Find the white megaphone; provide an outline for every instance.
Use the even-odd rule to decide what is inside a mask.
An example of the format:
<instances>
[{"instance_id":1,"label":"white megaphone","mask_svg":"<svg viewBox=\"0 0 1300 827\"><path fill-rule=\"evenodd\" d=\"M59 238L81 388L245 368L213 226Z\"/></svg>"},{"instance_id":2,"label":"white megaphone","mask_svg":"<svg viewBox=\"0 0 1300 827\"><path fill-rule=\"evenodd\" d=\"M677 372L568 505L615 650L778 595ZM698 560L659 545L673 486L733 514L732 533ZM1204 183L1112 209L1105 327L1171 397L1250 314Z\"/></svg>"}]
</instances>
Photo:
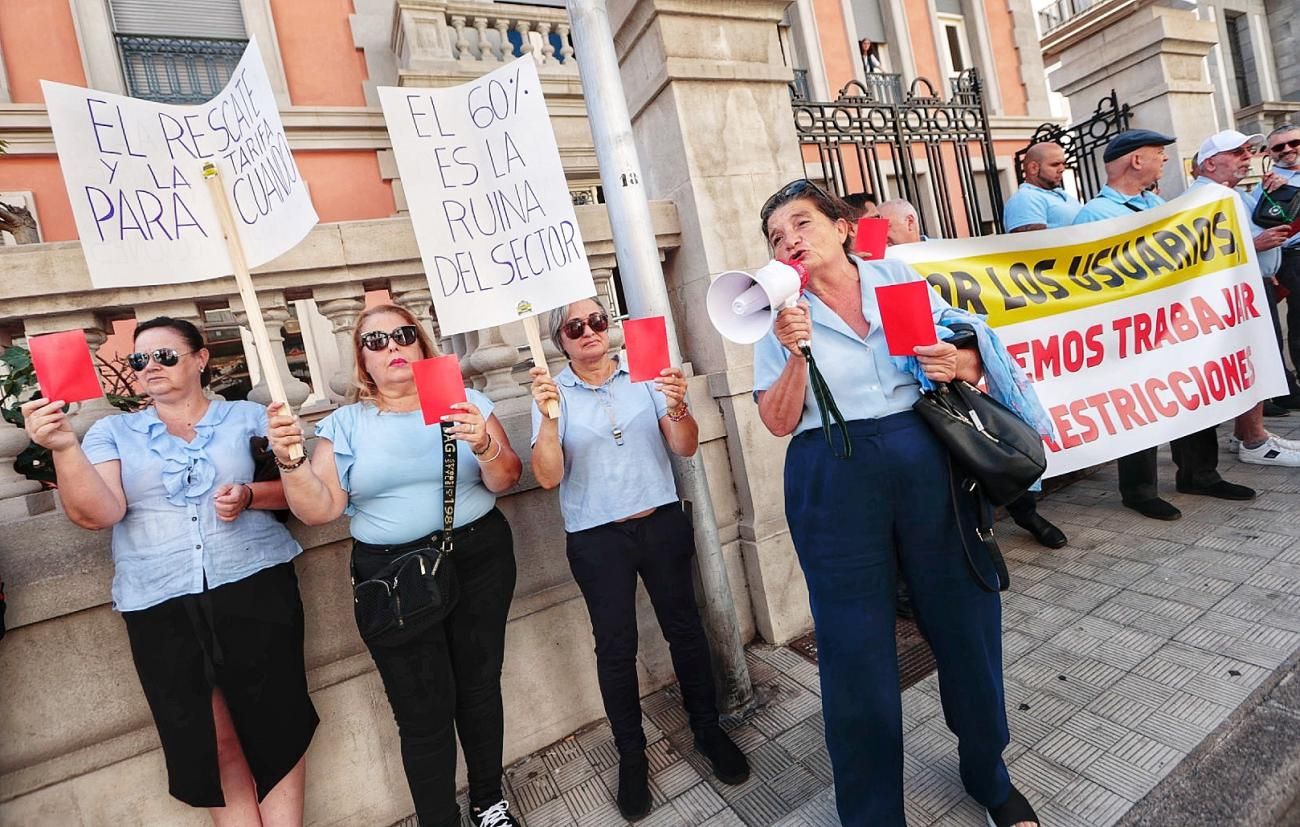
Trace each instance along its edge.
<instances>
[{"instance_id":1,"label":"white megaphone","mask_svg":"<svg viewBox=\"0 0 1300 827\"><path fill-rule=\"evenodd\" d=\"M795 306L801 289L801 274L791 265L773 260L752 275L742 271L728 271L717 277L709 287L706 302L710 321L723 337L738 344L753 344L763 337L773 325L781 308Z\"/></svg>"}]
</instances>

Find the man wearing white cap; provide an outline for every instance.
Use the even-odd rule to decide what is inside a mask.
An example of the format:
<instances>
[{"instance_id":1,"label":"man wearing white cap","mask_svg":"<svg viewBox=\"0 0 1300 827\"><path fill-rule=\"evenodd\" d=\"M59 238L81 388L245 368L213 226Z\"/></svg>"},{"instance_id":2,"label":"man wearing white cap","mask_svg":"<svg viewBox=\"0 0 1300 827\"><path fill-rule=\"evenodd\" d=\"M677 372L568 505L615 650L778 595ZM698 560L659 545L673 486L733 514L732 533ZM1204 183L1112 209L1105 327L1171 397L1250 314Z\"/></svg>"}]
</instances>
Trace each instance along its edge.
<instances>
[{"instance_id":1,"label":"man wearing white cap","mask_svg":"<svg viewBox=\"0 0 1300 827\"><path fill-rule=\"evenodd\" d=\"M1247 135L1234 130L1228 130L1211 136L1202 144L1196 156L1198 176L1192 185L1193 189L1213 182L1233 189L1250 211L1249 199L1234 188L1249 172L1252 157L1265 140L1261 134ZM1254 464L1300 467L1300 443L1280 438L1268 432L1263 425L1263 402L1235 419L1234 436L1239 442L1238 457L1241 461ZM1259 253L1276 250L1289 237L1290 229L1284 226L1265 230L1255 229L1254 246ZM1272 282L1271 275L1265 275L1265 282ZM1276 324L1276 308L1272 308Z\"/></svg>"}]
</instances>

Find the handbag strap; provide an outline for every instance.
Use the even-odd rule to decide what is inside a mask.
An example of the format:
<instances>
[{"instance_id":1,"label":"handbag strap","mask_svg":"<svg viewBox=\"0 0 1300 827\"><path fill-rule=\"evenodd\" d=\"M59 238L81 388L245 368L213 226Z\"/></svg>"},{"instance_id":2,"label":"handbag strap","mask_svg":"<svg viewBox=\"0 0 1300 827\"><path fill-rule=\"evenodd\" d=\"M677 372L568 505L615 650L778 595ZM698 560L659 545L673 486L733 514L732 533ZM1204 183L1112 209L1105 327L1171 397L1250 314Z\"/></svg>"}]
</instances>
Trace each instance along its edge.
<instances>
[{"instance_id":1,"label":"handbag strap","mask_svg":"<svg viewBox=\"0 0 1300 827\"><path fill-rule=\"evenodd\" d=\"M803 344L800 349L806 360L809 373L809 379L822 423L822 430L828 446L836 458L848 458L852 456L852 445L845 420L838 408L827 384L816 363L809 346ZM844 453L841 455L837 450L831 435L832 420L840 435L840 443Z\"/></svg>"},{"instance_id":2,"label":"handbag strap","mask_svg":"<svg viewBox=\"0 0 1300 827\"><path fill-rule=\"evenodd\" d=\"M453 540L455 512L458 456L458 442L451 436L450 429L455 423L442 424L442 440L443 474L442 480L443 496L443 529L440 544L440 555L451 555L453 548Z\"/></svg>"},{"instance_id":3,"label":"handbag strap","mask_svg":"<svg viewBox=\"0 0 1300 827\"><path fill-rule=\"evenodd\" d=\"M997 580L996 587L989 584L977 567L967 540L965 528L962 524L961 511L958 495L956 472L949 454L948 459L950 492L956 520L964 554L969 568L979 586L986 591L995 593L1007 590L1010 585L1010 577L1003 557L994 537L990 511L987 507L975 481L969 479L968 484L977 501L976 505L977 519L976 533L994 563Z\"/></svg>"}]
</instances>

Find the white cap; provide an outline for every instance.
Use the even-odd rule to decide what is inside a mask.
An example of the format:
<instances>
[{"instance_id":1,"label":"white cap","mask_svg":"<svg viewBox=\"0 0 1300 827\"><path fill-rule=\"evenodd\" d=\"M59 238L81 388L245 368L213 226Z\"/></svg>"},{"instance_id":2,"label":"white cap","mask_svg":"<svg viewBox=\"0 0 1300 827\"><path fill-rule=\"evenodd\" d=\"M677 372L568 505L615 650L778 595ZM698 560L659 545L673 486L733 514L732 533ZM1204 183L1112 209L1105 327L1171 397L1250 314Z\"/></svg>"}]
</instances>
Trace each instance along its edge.
<instances>
[{"instance_id":1,"label":"white cap","mask_svg":"<svg viewBox=\"0 0 1300 827\"><path fill-rule=\"evenodd\" d=\"M1264 142L1264 136L1258 133L1247 135L1235 130L1226 130L1209 137L1203 142L1198 151L1195 159L1197 164L1203 163L1207 158L1222 152L1235 150L1250 143L1252 149L1258 149Z\"/></svg>"}]
</instances>

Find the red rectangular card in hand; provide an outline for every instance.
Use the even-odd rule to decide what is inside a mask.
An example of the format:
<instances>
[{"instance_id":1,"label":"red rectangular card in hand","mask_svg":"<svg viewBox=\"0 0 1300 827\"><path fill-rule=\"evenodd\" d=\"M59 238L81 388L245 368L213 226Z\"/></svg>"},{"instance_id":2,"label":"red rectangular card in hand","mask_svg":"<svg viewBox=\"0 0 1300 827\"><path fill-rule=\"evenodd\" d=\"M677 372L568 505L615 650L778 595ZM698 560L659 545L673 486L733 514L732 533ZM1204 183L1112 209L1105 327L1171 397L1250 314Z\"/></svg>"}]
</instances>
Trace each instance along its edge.
<instances>
[{"instance_id":1,"label":"red rectangular card in hand","mask_svg":"<svg viewBox=\"0 0 1300 827\"><path fill-rule=\"evenodd\" d=\"M465 389L457 357L454 353L413 362L412 369L425 425L440 424L442 416L459 412L450 405L467 401Z\"/></svg>"},{"instance_id":2,"label":"red rectangular card in hand","mask_svg":"<svg viewBox=\"0 0 1300 827\"><path fill-rule=\"evenodd\" d=\"M874 288L889 353L895 356L914 356L914 347L934 344L938 341L930 303L930 286L925 280L919 280Z\"/></svg>"},{"instance_id":3,"label":"red rectangular card in hand","mask_svg":"<svg viewBox=\"0 0 1300 827\"><path fill-rule=\"evenodd\" d=\"M624 321L623 326L630 378L634 382L650 381L659 377L662 371L670 366L665 317L651 317L642 319L629 319Z\"/></svg>"},{"instance_id":4,"label":"red rectangular card in hand","mask_svg":"<svg viewBox=\"0 0 1300 827\"><path fill-rule=\"evenodd\" d=\"M854 253L867 260L881 260L884 256L889 226L889 219L864 217L857 220L853 246Z\"/></svg>"},{"instance_id":5,"label":"red rectangular card in hand","mask_svg":"<svg viewBox=\"0 0 1300 827\"><path fill-rule=\"evenodd\" d=\"M28 338L28 346L42 394L47 399L69 403L98 398L103 394L83 330L78 329L35 336Z\"/></svg>"}]
</instances>

